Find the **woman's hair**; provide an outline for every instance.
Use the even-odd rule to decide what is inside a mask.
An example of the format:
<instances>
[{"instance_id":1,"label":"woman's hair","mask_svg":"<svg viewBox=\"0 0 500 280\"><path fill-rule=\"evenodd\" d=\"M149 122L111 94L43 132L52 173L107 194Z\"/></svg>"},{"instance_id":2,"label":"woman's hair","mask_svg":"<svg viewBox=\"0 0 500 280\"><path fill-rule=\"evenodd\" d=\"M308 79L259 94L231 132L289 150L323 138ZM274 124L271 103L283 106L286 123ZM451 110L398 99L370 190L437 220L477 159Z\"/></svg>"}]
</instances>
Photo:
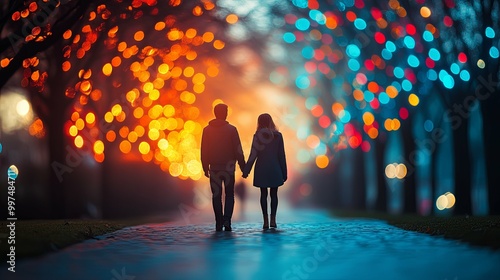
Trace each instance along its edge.
<instances>
[{"instance_id":1,"label":"woman's hair","mask_svg":"<svg viewBox=\"0 0 500 280\"><path fill-rule=\"evenodd\" d=\"M267 128L273 131L278 131L278 129L273 121L271 116L269 114L265 113L258 116L257 130L264 128Z\"/></svg>"}]
</instances>

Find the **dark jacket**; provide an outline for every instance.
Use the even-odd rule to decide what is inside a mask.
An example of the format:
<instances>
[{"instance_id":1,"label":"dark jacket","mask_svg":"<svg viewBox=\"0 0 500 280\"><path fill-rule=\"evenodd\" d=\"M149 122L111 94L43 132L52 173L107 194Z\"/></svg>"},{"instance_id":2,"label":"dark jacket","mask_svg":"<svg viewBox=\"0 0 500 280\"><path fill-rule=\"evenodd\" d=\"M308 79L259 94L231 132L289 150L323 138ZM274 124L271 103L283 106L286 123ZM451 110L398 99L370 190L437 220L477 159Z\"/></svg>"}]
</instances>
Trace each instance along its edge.
<instances>
[{"instance_id":1,"label":"dark jacket","mask_svg":"<svg viewBox=\"0 0 500 280\"><path fill-rule=\"evenodd\" d=\"M211 170L219 170L234 171L236 160L242 170L245 165L244 155L243 153L239 136L237 129L226 121L219 119L212 119L209 123L203 130L201 146L201 159L204 172Z\"/></svg>"},{"instance_id":2,"label":"dark jacket","mask_svg":"<svg viewBox=\"0 0 500 280\"><path fill-rule=\"evenodd\" d=\"M261 129L254 134L252 145L252 149L243 173L245 177L247 176L256 160L254 175L254 186L259 187L277 187L282 185L287 179L287 169L283 138L281 133L277 131L272 131L268 129Z\"/></svg>"}]
</instances>

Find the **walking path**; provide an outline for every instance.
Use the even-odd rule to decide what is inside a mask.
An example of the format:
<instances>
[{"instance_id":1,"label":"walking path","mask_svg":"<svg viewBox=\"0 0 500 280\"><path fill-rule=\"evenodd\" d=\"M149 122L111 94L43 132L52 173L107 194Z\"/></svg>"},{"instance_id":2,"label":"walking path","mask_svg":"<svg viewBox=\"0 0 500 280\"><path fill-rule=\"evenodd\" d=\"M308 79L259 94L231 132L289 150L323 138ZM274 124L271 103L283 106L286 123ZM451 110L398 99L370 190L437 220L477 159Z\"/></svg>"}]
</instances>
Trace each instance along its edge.
<instances>
[{"instance_id":1,"label":"walking path","mask_svg":"<svg viewBox=\"0 0 500 280\"><path fill-rule=\"evenodd\" d=\"M247 213L246 218L233 220L233 232L215 232L211 212L205 212L187 220L181 219L174 222L136 226L122 229L116 232L100 236L98 240L89 240L41 258L18 261L15 273L8 272L6 266L1 266L0 279L101 279L112 280L167 279L388 279L500 279L500 252L484 248L479 248L455 241L402 230L389 225L382 221L355 219L334 219L325 212L313 210L298 210L288 211L280 208L278 218L278 229L262 231L258 211Z\"/></svg>"}]
</instances>

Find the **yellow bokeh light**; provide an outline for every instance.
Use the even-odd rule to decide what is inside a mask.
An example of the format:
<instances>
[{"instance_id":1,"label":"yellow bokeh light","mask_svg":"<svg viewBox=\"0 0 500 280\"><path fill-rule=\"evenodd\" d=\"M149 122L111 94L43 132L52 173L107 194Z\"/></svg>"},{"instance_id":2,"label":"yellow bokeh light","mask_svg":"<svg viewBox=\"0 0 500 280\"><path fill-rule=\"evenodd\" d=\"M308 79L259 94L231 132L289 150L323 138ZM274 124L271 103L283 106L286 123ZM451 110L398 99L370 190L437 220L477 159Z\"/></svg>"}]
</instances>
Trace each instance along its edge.
<instances>
[{"instance_id":1,"label":"yellow bokeh light","mask_svg":"<svg viewBox=\"0 0 500 280\"><path fill-rule=\"evenodd\" d=\"M152 128L154 129L150 129L148 133L148 137L152 140L156 140L158 139L160 134L158 129Z\"/></svg>"},{"instance_id":2,"label":"yellow bokeh light","mask_svg":"<svg viewBox=\"0 0 500 280\"><path fill-rule=\"evenodd\" d=\"M106 122L111 123L113 121L113 117L114 118L112 113L111 112L107 112L107 114L106 112L104 118Z\"/></svg>"},{"instance_id":3,"label":"yellow bokeh light","mask_svg":"<svg viewBox=\"0 0 500 280\"><path fill-rule=\"evenodd\" d=\"M82 130L84 128L85 124L84 120L80 118L75 122L75 126L76 126L78 130Z\"/></svg>"},{"instance_id":4,"label":"yellow bokeh light","mask_svg":"<svg viewBox=\"0 0 500 280\"><path fill-rule=\"evenodd\" d=\"M437 210L442 210L446 209L446 208L448 204L448 200L446 196L445 195L440 195L436 201L436 207L439 209Z\"/></svg>"},{"instance_id":5,"label":"yellow bokeh light","mask_svg":"<svg viewBox=\"0 0 500 280\"><path fill-rule=\"evenodd\" d=\"M477 62L477 66L482 69L486 68L485 67L485 61L483 59L479 59Z\"/></svg>"},{"instance_id":6,"label":"yellow bokeh light","mask_svg":"<svg viewBox=\"0 0 500 280\"><path fill-rule=\"evenodd\" d=\"M166 117L170 117L174 115L175 113L175 108L171 105L165 105L163 109L163 115Z\"/></svg>"},{"instance_id":7,"label":"yellow bokeh light","mask_svg":"<svg viewBox=\"0 0 500 280\"><path fill-rule=\"evenodd\" d=\"M81 148L83 145L83 138L79 135L75 137L74 142L74 143L77 148Z\"/></svg>"},{"instance_id":8,"label":"yellow bokeh light","mask_svg":"<svg viewBox=\"0 0 500 280\"><path fill-rule=\"evenodd\" d=\"M413 106L417 106L419 103L419 98L416 94L412 93L408 96L408 102Z\"/></svg>"},{"instance_id":9,"label":"yellow bokeh light","mask_svg":"<svg viewBox=\"0 0 500 280\"><path fill-rule=\"evenodd\" d=\"M396 88L397 87L395 87L391 85L387 87L386 90L387 95L391 98L395 98L398 94L398 92Z\"/></svg>"},{"instance_id":10,"label":"yellow bokeh light","mask_svg":"<svg viewBox=\"0 0 500 280\"><path fill-rule=\"evenodd\" d=\"M364 121L366 125L371 125L374 121L374 115L370 112L365 112L363 115L363 121Z\"/></svg>"},{"instance_id":11,"label":"yellow bokeh light","mask_svg":"<svg viewBox=\"0 0 500 280\"><path fill-rule=\"evenodd\" d=\"M205 32L202 37L204 42L208 43L213 41L214 37L214 34L211 32Z\"/></svg>"},{"instance_id":12,"label":"yellow bokeh light","mask_svg":"<svg viewBox=\"0 0 500 280\"><path fill-rule=\"evenodd\" d=\"M184 76L187 77L192 77L194 75L194 71L195 72L193 67L187 66L189 67L184 68L183 73Z\"/></svg>"},{"instance_id":13,"label":"yellow bokeh light","mask_svg":"<svg viewBox=\"0 0 500 280\"><path fill-rule=\"evenodd\" d=\"M427 18L431 16L431 11L428 7L424 6L420 9L420 13L422 17Z\"/></svg>"},{"instance_id":14,"label":"yellow bokeh light","mask_svg":"<svg viewBox=\"0 0 500 280\"><path fill-rule=\"evenodd\" d=\"M73 126L70 126L69 131L70 136L71 136L75 137L78 133L78 130L76 126L75 125L71 125Z\"/></svg>"},{"instance_id":15,"label":"yellow bokeh light","mask_svg":"<svg viewBox=\"0 0 500 280\"><path fill-rule=\"evenodd\" d=\"M320 155L316 157L316 165L320 168L322 169L327 167L329 163L329 158L325 155Z\"/></svg>"},{"instance_id":16,"label":"yellow bokeh light","mask_svg":"<svg viewBox=\"0 0 500 280\"><path fill-rule=\"evenodd\" d=\"M131 133L128 133L127 137L128 141L132 142L130 143L134 143L138 140L138 136L137 132L133 131L129 132Z\"/></svg>"},{"instance_id":17,"label":"yellow bokeh light","mask_svg":"<svg viewBox=\"0 0 500 280\"><path fill-rule=\"evenodd\" d=\"M122 112L122 108L120 104L116 104L112 107L111 111L112 115L116 117L117 116Z\"/></svg>"},{"instance_id":18,"label":"yellow bokeh light","mask_svg":"<svg viewBox=\"0 0 500 280\"><path fill-rule=\"evenodd\" d=\"M406 176L407 172L407 169L405 165L401 163L396 166L396 176L398 179L402 179Z\"/></svg>"},{"instance_id":19,"label":"yellow bokeh light","mask_svg":"<svg viewBox=\"0 0 500 280\"><path fill-rule=\"evenodd\" d=\"M27 100L23 99L17 103L16 108L17 113L21 116L25 116L29 113L30 109L30 104Z\"/></svg>"},{"instance_id":20,"label":"yellow bokeh light","mask_svg":"<svg viewBox=\"0 0 500 280\"><path fill-rule=\"evenodd\" d=\"M137 41L142 41L144 38L144 32L142 31L137 31L134 35L134 40Z\"/></svg>"},{"instance_id":21,"label":"yellow bokeh light","mask_svg":"<svg viewBox=\"0 0 500 280\"><path fill-rule=\"evenodd\" d=\"M162 74L166 74L169 70L169 65L164 63L162 65L161 63L159 67L158 68L158 72Z\"/></svg>"},{"instance_id":22,"label":"yellow bokeh light","mask_svg":"<svg viewBox=\"0 0 500 280\"><path fill-rule=\"evenodd\" d=\"M129 141L125 140L124 140L120 143L119 148L121 152L126 154L130 152L131 150L131 145Z\"/></svg>"},{"instance_id":23,"label":"yellow bokeh light","mask_svg":"<svg viewBox=\"0 0 500 280\"><path fill-rule=\"evenodd\" d=\"M185 35L186 37L191 39L195 37L197 33L196 29L192 28L191 28L187 30L186 29Z\"/></svg>"},{"instance_id":24,"label":"yellow bokeh light","mask_svg":"<svg viewBox=\"0 0 500 280\"><path fill-rule=\"evenodd\" d=\"M453 193L449 192L447 192L443 195L447 198L447 203L446 208L451 208L455 205L456 199Z\"/></svg>"},{"instance_id":25,"label":"yellow bokeh light","mask_svg":"<svg viewBox=\"0 0 500 280\"><path fill-rule=\"evenodd\" d=\"M162 150L166 150L169 146L169 144L167 140L165 139L161 139L157 142L159 143L157 144L160 149Z\"/></svg>"},{"instance_id":26,"label":"yellow bokeh light","mask_svg":"<svg viewBox=\"0 0 500 280\"><path fill-rule=\"evenodd\" d=\"M177 177L182 174L183 169L183 165L179 163L175 162L172 162L169 168L169 172L173 177Z\"/></svg>"},{"instance_id":27,"label":"yellow bokeh light","mask_svg":"<svg viewBox=\"0 0 500 280\"><path fill-rule=\"evenodd\" d=\"M218 50L220 50L224 48L225 44L223 41L219 40L215 40L213 44L214 48Z\"/></svg>"},{"instance_id":28,"label":"yellow bokeh light","mask_svg":"<svg viewBox=\"0 0 500 280\"><path fill-rule=\"evenodd\" d=\"M139 145L139 152L144 155L149 153L150 151L150 145L146 142L141 142Z\"/></svg>"},{"instance_id":29,"label":"yellow bokeh light","mask_svg":"<svg viewBox=\"0 0 500 280\"><path fill-rule=\"evenodd\" d=\"M107 63L103 66L102 71L105 76L110 76L112 73L113 67L111 63Z\"/></svg>"},{"instance_id":30,"label":"yellow bokeh light","mask_svg":"<svg viewBox=\"0 0 500 280\"><path fill-rule=\"evenodd\" d=\"M385 169L385 174L387 178L391 179L396 177L396 166L393 164L388 164Z\"/></svg>"},{"instance_id":31,"label":"yellow bokeh light","mask_svg":"<svg viewBox=\"0 0 500 280\"><path fill-rule=\"evenodd\" d=\"M95 115L91 112L90 112L86 115L86 119L85 117L87 123L91 124L95 122Z\"/></svg>"},{"instance_id":32,"label":"yellow bokeh light","mask_svg":"<svg viewBox=\"0 0 500 280\"><path fill-rule=\"evenodd\" d=\"M230 14L226 17L226 21L230 24L235 24L238 20L238 16L234 14Z\"/></svg>"},{"instance_id":33,"label":"yellow bokeh light","mask_svg":"<svg viewBox=\"0 0 500 280\"><path fill-rule=\"evenodd\" d=\"M159 31L163 30L166 26L165 22L157 22L155 25L155 30Z\"/></svg>"},{"instance_id":34,"label":"yellow bokeh light","mask_svg":"<svg viewBox=\"0 0 500 280\"><path fill-rule=\"evenodd\" d=\"M104 144L101 140L97 140L94 144L94 148L93 148L95 153L98 154L102 154L104 151Z\"/></svg>"}]
</instances>

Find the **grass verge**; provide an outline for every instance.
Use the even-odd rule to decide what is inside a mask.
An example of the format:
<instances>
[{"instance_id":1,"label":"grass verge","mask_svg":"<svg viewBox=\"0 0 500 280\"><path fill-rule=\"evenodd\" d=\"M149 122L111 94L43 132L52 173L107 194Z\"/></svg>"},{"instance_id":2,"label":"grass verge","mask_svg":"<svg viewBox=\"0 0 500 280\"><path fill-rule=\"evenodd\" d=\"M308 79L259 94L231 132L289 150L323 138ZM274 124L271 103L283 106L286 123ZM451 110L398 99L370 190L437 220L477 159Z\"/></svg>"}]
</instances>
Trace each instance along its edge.
<instances>
[{"instance_id":1,"label":"grass verge","mask_svg":"<svg viewBox=\"0 0 500 280\"><path fill-rule=\"evenodd\" d=\"M49 252L53 252L73 244L81 242L88 239L94 239L98 236L121 229L125 227L145 223L141 220L125 220L121 221L107 220L78 220L19 220L15 222L15 244L8 244L9 237L11 236L11 232L7 226L10 222L6 221L0 222L0 249L2 264L7 260L7 255L10 251L10 246L15 246L15 252L16 260L29 257L34 257L42 255Z\"/></svg>"},{"instance_id":2,"label":"grass verge","mask_svg":"<svg viewBox=\"0 0 500 280\"><path fill-rule=\"evenodd\" d=\"M333 215L340 218L367 218L383 220L396 227L407 230L434 235L442 236L449 239L459 240L477 246L488 247L495 250L500 250L500 216L461 216L443 217L429 216L407 215L393 215L385 213L369 212L333 211Z\"/></svg>"}]
</instances>

